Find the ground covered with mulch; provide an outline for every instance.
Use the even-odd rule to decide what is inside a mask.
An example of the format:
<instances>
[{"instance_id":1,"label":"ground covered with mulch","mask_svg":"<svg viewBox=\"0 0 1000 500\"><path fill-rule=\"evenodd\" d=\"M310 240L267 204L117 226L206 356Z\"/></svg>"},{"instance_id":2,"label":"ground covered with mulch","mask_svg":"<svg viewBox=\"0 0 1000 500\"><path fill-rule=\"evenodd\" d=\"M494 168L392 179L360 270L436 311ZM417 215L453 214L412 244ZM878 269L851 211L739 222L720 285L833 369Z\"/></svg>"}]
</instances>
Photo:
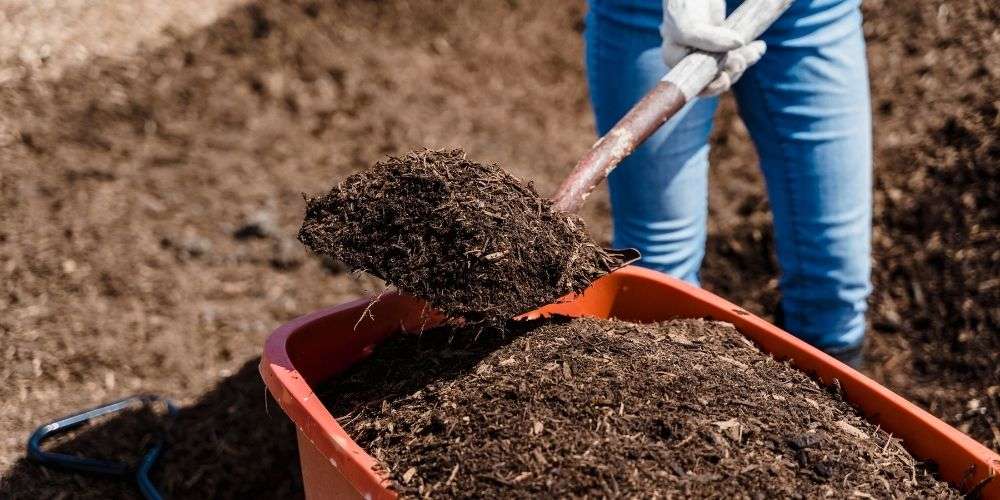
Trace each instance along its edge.
<instances>
[{"instance_id":1,"label":"ground covered with mulch","mask_svg":"<svg viewBox=\"0 0 1000 500\"><path fill-rule=\"evenodd\" d=\"M875 200L873 230L873 294L870 300L868 358L864 372L995 450L1000 450L1000 200L1000 73L1000 51L996 50L1000 12L991 1L979 0L943 5L866 0L863 5L872 89L875 141ZM702 281L707 288L767 318L777 309L780 293L777 287L769 209L759 174L741 159L754 154L733 107L726 105L718 121L713 141L712 222Z\"/></svg>"},{"instance_id":2,"label":"ground covered with mulch","mask_svg":"<svg viewBox=\"0 0 1000 500\"><path fill-rule=\"evenodd\" d=\"M158 478L172 498L299 494L294 429L265 397L253 366L267 332L296 315L381 291L381 283L326 259L311 257L295 239L306 206L301 194L320 195L334 183L386 157L420 148L462 148L477 161L496 162L547 196L595 139L582 66L583 0L548 2L393 0L366 3L337 0L88 1L42 2L15 0L0 5L0 305L0 498L46 498L83 492L104 498L136 493L113 481L47 471L23 459L25 439L36 425L82 408L138 392L159 393L177 399L195 432L177 434ZM874 277L868 374L994 449L1000 448L1000 247L997 142L1000 51L996 51L997 8L988 0L947 3L864 1L876 131ZM726 98L713 134L709 239L702 281L705 287L767 318L774 312L778 294L767 200L746 132ZM596 191L581 213L594 237L605 246L610 235L607 197ZM111 419L106 432L126 432L127 421Z\"/></svg>"},{"instance_id":3,"label":"ground covered with mulch","mask_svg":"<svg viewBox=\"0 0 1000 500\"><path fill-rule=\"evenodd\" d=\"M340 260L352 269L371 273L404 292L422 298L437 310L472 322L499 325L511 317L555 301L572 292L580 292L595 279L623 265L623 259L599 246L587 232L580 217L553 209L552 202L539 196L532 185L509 174L498 165L472 162L462 150L438 151L421 150L383 160L368 170L351 175L324 196L309 199L299 239L314 252Z\"/></svg>"},{"instance_id":4,"label":"ground covered with mulch","mask_svg":"<svg viewBox=\"0 0 1000 500\"><path fill-rule=\"evenodd\" d=\"M760 352L730 324L696 319L645 325L594 319L559 319L518 326L507 335L476 339L468 332L445 328L389 339L356 368L317 391L347 432L385 466L397 490L408 497L706 497L845 497L855 496L929 498L958 497L957 492L935 479L890 436L861 418L831 389L821 388L803 373Z\"/></svg>"}]
</instances>

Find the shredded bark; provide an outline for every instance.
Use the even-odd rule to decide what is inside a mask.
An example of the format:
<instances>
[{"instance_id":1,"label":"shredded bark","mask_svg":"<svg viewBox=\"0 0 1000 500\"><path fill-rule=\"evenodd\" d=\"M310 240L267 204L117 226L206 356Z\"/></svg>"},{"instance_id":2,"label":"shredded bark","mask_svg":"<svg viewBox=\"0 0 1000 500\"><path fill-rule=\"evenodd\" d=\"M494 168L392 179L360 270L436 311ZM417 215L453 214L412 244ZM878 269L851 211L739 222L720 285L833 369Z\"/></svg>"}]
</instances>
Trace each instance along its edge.
<instances>
[{"instance_id":1,"label":"shredded bark","mask_svg":"<svg viewBox=\"0 0 1000 500\"><path fill-rule=\"evenodd\" d=\"M819 386L805 374L762 353L729 324L695 319L648 325L590 319L562 320L517 326L505 336L473 336L449 327L388 340L366 361L318 392L349 434L387 469L395 488L405 497L566 498L582 497L861 498L945 498L959 495L905 452L899 441L860 417L836 392Z\"/></svg>"}]
</instances>

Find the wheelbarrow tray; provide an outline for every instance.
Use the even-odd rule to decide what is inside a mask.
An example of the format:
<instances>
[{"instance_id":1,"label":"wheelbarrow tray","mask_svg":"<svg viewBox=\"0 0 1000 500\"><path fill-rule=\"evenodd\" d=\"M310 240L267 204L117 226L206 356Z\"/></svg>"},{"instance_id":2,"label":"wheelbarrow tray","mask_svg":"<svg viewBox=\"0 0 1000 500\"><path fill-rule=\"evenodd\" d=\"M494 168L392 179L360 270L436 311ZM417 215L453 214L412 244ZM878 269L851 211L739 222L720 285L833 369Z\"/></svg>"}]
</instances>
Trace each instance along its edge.
<instances>
[{"instance_id":1,"label":"wheelbarrow tray","mask_svg":"<svg viewBox=\"0 0 1000 500\"><path fill-rule=\"evenodd\" d=\"M739 331L777 359L787 360L825 385L838 381L844 396L864 417L899 439L915 458L937 464L939 476L965 494L977 486L983 498L1000 500L1000 455L853 369L743 309L711 293L654 271L630 265L598 280L582 294L570 300L547 306L529 314L533 317L555 315L613 318L635 322L655 322L678 318L707 318L732 323ZM259 370L271 394L296 425L304 486L307 498L396 498L388 479L371 456L349 437L312 390L371 354L377 344L399 331L417 331L430 326L424 302L401 294L383 294L374 305L369 297L304 315L276 329L266 341Z\"/></svg>"}]
</instances>

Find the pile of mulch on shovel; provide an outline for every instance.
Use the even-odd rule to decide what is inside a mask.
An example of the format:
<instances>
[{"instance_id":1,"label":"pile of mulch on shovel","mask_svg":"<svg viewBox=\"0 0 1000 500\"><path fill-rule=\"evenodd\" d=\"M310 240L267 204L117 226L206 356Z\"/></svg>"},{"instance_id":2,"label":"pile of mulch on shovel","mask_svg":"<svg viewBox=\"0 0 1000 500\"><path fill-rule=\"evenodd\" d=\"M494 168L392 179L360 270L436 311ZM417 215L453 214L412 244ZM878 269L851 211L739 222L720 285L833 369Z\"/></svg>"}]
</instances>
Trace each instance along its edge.
<instances>
[{"instance_id":1,"label":"pile of mulch on shovel","mask_svg":"<svg viewBox=\"0 0 1000 500\"><path fill-rule=\"evenodd\" d=\"M389 339L372 357L322 390L321 397L349 434L385 466L396 490L406 496L466 497L693 496L734 497L958 497L957 492L935 478L890 436L861 418L833 389L823 388L798 371L763 354L728 323L685 319L651 325L589 319L563 319L523 326L503 337L485 334L479 338L446 328Z\"/></svg>"},{"instance_id":2,"label":"pile of mulch on shovel","mask_svg":"<svg viewBox=\"0 0 1000 500\"><path fill-rule=\"evenodd\" d=\"M581 291L594 279L621 265L620 260L590 239L580 218L553 209L551 202L539 196L531 184L515 178L495 164L482 164L469 160L461 150L441 151L422 150L379 162L371 169L350 176L324 196L307 200L307 211L298 238L315 252L339 259L354 269L368 272L405 292L426 299L432 306L448 315L478 322L487 321L494 323L553 301L568 293Z\"/></svg>"}]
</instances>

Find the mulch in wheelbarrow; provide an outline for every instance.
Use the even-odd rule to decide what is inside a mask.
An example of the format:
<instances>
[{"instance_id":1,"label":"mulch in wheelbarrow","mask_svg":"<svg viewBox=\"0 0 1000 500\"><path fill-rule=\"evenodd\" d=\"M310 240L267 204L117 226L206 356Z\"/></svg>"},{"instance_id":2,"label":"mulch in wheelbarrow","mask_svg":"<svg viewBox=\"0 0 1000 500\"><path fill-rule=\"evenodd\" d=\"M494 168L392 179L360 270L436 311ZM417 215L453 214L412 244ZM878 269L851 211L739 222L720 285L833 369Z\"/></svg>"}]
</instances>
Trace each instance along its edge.
<instances>
[{"instance_id":1,"label":"mulch in wheelbarrow","mask_svg":"<svg viewBox=\"0 0 1000 500\"><path fill-rule=\"evenodd\" d=\"M580 218L553 209L550 201L539 196L531 184L515 178L496 165L471 162L461 150L439 151L422 150L383 160L370 169L348 177L324 196L307 200L307 211L298 238L315 252L339 259L355 270L366 271L409 294L423 298L441 312L473 322L497 325L509 318L554 301L567 293L580 291L592 281L623 264L617 255L607 252L588 235Z\"/></svg>"},{"instance_id":2,"label":"mulch in wheelbarrow","mask_svg":"<svg viewBox=\"0 0 1000 500\"><path fill-rule=\"evenodd\" d=\"M698 496L759 498L782 497L958 497L957 492L933 477L929 469L913 459L897 440L861 418L832 388L820 387L805 374L761 352L729 324L695 319L648 325L593 319L559 319L511 325L505 335L475 335L449 327L389 339L366 361L320 390L321 398L350 435L382 464L397 490L405 497L543 497Z\"/></svg>"}]
</instances>

